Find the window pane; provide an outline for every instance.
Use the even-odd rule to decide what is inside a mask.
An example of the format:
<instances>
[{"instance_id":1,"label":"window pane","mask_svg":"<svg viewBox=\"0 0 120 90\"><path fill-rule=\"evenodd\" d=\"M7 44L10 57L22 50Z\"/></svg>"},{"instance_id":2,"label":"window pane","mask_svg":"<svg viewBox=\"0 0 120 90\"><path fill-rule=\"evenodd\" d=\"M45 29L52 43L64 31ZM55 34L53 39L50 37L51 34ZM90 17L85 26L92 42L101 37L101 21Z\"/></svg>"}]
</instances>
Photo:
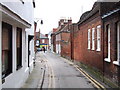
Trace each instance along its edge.
<instances>
[{"instance_id":1,"label":"window pane","mask_svg":"<svg viewBox=\"0 0 120 90\"><path fill-rule=\"evenodd\" d=\"M96 49L95 48L95 40L94 42L95 36L95 28L92 28L92 50Z\"/></svg>"},{"instance_id":2,"label":"window pane","mask_svg":"<svg viewBox=\"0 0 120 90\"><path fill-rule=\"evenodd\" d=\"M100 37L101 39L101 31L100 33L101 29L101 26L99 26L101 25L97 26L97 51L100 51L100 47L101 49L100 45L101 43L100 44L101 40Z\"/></svg>"},{"instance_id":3,"label":"window pane","mask_svg":"<svg viewBox=\"0 0 120 90\"><path fill-rule=\"evenodd\" d=\"M2 22L2 77L4 78L5 77L12 72L12 26L6 23Z\"/></svg>"},{"instance_id":4,"label":"window pane","mask_svg":"<svg viewBox=\"0 0 120 90\"><path fill-rule=\"evenodd\" d=\"M90 29L88 29L88 49L90 49Z\"/></svg>"},{"instance_id":5,"label":"window pane","mask_svg":"<svg viewBox=\"0 0 120 90\"><path fill-rule=\"evenodd\" d=\"M22 29L21 28L17 28L17 42L16 40L17 46L17 71L21 66L22 68Z\"/></svg>"}]
</instances>

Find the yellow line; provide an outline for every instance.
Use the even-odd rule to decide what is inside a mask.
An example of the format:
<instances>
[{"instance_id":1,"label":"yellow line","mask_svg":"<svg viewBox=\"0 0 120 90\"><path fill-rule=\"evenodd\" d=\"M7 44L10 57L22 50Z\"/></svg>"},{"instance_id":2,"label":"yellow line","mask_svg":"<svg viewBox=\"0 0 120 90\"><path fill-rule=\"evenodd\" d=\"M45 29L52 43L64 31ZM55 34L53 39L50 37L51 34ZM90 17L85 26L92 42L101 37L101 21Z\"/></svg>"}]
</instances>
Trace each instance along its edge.
<instances>
[{"instance_id":1,"label":"yellow line","mask_svg":"<svg viewBox=\"0 0 120 90\"><path fill-rule=\"evenodd\" d=\"M101 90L102 89L106 90L106 88L94 79L88 74L84 71L79 66L75 65L73 63L65 59L64 59L65 61L68 62L69 64L73 64L74 67L76 68L77 70L80 71L87 79L90 80L91 82L97 88ZM79 68L78 68L79 67Z\"/></svg>"},{"instance_id":2,"label":"yellow line","mask_svg":"<svg viewBox=\"0 0 120 90\"><path fill-rule=\"evenodd\" d=\"M54 73L53 72L52 66L50 64L47 59L44 58L44 59L47 62L46 64L47 64L49 71L49 75L51 76L49 77L49 85L48 85L48 88L55 88L55 81L54 82L55 78L54 78ZM48 63L49 63L49 64Z\"/></svg>"},{"instance_id":3,"label":"yellow line","mask_svg":"<svg viewBox=\"0 0 120 90\"><path fill-rule=\"evenodd\" d=\"M80 68L79 69L83 72L92 80L96 83L102 88L104 89L106 88L94 79L88 74ZM77 68L77 67L76 66L76 68Z\"/></svg>"}]
</instances>

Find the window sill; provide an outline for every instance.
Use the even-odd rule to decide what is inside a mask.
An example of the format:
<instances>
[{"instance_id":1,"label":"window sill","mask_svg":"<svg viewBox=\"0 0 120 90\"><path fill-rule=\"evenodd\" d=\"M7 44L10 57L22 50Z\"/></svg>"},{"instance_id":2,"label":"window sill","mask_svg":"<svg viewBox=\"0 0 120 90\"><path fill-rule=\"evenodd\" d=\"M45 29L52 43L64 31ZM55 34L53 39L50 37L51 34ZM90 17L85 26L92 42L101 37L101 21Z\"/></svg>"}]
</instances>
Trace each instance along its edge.
<instances>
[{"instance_id":1,"label":"window sill","mask_svg":"<svg viewBox=\"0 0 120 90\"><path fill-rule=\"evenodd\" d=\"M90 50L90 48L86 48L89 50Z\"/></svg>"},{"instance_id":2,"label":"window sill","mask_svg":"<svg viewBox=\"0 0 120 90\"><path fill-rule=\"evenodd\" d=\"M109 58L105 58L104 61L108 62L112 62L111 61Z\"/></svg>"},{"instance_id":3,"label":"window sill","mask_svg":"<svg viewBox=\"0 0 120 90\"><path fill-rule=\"evenodd\" d=\"M120 63L117 61L113 61L113 64L120 66Z\"/></svg>"},{"instance_id":4,"label":"window sill","mask_svg":"<svg viewBox=\"0 0 120 90\"><path fill-rule=\"evenodd\" d=\"M18 70L22 68L22 66L18 66L16 70L18 71Z\"/></svg>"},{"instance_id":5,"label":"window sill","mask_svg":"<svg viewBox=\"0 0 120 90\"><path fill-rule=\"evenodd\" d=\"M102 51L100 49L96 49L96 51Z\"/></svg>"}]
</instances>

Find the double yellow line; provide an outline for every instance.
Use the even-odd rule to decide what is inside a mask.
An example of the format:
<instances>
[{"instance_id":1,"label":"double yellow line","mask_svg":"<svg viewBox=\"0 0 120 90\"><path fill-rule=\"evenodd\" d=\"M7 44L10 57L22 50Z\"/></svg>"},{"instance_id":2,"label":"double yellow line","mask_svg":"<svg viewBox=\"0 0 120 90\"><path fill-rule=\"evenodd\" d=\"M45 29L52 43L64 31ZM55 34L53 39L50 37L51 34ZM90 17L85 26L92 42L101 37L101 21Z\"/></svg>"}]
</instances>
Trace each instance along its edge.
<instances>
[{"instance_id":1,"label":"double yellow line","mask_svg":"<svg viewBox=\"0 0 120 90\"><path fill-rule=\"evenodd\" d=\"M99 90L106 90L106 88L97 81L94 79L88 74L76 65L73 66L79 71L90 81L91 81L92 84Z\"/></svg>"},{"instance_id":2,"label":"double yellow line","mask_svg":"<svg viewBox=\"0 0 120 90\"><path fill-rule=\"evenodd\" d=\"M55 88L55 82L54 73L51 65L45 57L44 60L45 62L46 60L46 65L49 71L48 70L49 74L49 79L48 88Z\"/></svg>"},{"instance_id":3,"label":"double yellow line","mask_svg":"<svg viewBox=\"0 0 120 90\"><path fill-rule=\"evenodd\" d=\"M78 66L76 64L75 66L73 62L72 64L72 62L65 59L64 60L70 64L71 64L81 73L94 85L98 90L106 90L106 88L104 86L94 79L88 74Z\"/></svg>"}]
</instances>

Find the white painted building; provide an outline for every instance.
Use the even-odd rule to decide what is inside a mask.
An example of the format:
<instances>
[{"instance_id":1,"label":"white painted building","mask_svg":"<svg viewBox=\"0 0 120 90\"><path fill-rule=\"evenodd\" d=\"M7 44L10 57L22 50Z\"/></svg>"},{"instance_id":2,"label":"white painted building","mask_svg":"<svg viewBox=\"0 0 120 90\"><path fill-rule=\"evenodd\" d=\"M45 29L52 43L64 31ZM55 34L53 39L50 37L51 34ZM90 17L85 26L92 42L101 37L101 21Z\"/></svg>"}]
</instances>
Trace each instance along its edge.
<instances>
[{"instance_id":1,"label":"white painted building","mask_svg":"<svg viewBox=\"0 0 120 90\"><path fill-rule=\"evenodd\" d=\"M57 54L61 54L61 43L60 45L61 38L61 34L57 34L56 37L56 52Z\"/></svg>"},{"instance_id":2,"label":"white painted building","mask_svg":"<svg viewBox=\"0 0 120 90\"><path fill-rule=\"evenodd\" d=\"M0 75L0 89L3 88L20 88L24 83L28 77L33 68L33 63L35 54L34 51L34 41L33 37L34 33L34 20L33 13L35 5L36 4L32 1L34 0L30 0L26 2L25 2L22 0L15 0L15 2L11 2L12 1L11 0L6 0L6 2L0 2L0 67L0 73L3 73L1 74Z\"/></svg>"}]
</instances>

